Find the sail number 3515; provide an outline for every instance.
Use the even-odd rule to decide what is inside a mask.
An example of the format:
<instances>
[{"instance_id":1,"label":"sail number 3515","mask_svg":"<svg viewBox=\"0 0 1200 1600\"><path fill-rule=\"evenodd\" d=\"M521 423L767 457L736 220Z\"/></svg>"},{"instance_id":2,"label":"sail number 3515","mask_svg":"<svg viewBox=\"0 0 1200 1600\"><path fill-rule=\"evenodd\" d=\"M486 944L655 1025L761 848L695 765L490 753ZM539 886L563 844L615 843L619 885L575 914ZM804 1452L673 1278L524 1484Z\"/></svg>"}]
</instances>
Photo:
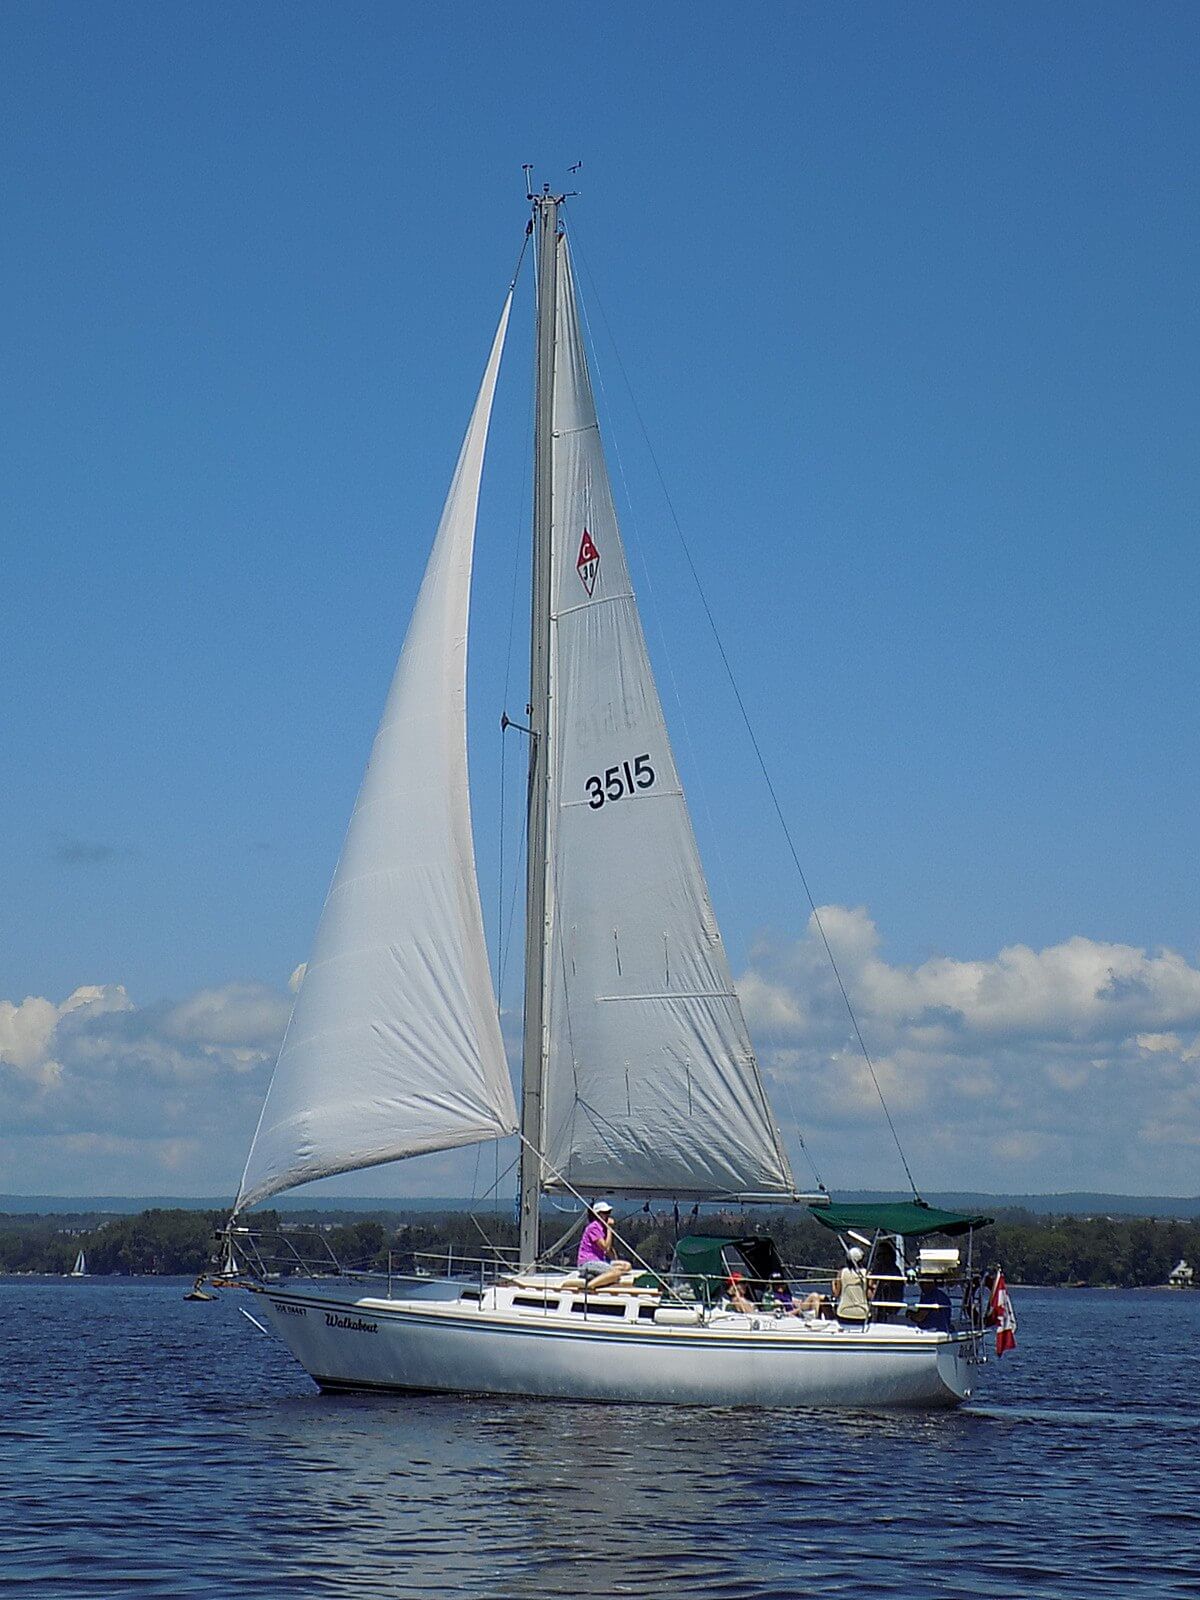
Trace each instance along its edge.
<instances>
[{"instance_id":1,"label":"sail number 3515","mask_svg":"<svg viewBox=\"0 0 1200 1600\"><path fill-rule=\"evenodd\" d=\"M631 759L627 759L606 769L603 776L593 775L587 778L585 786L588 796L588 806L593 809L600 809L608 802L614 802L633 795L638 790L647 790L656 782L656 774L650 763L650 754L644 754Z\"/></svg>"}]
</instances>

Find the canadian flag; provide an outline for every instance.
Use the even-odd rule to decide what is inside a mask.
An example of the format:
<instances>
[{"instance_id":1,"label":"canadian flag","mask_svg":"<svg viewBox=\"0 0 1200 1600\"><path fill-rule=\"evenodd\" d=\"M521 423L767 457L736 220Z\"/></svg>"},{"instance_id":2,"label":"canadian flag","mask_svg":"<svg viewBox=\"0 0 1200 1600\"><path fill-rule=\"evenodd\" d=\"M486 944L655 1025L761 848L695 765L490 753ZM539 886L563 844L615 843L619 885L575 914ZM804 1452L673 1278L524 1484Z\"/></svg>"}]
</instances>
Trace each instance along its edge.
<instances>
[{"instance_id":1,"label":"canadian flag","mask_svg":"<svg viewBox=\"0 0 1200 1600\"><path fill-rule=\"evenodd\" d=\"M996 1328L996 1354L998 1358L1016 1346L1017 1319L1007 1288L1002 1270L997 1268L989 1301L987 1321Z\"/></svg>"}]
</instances>

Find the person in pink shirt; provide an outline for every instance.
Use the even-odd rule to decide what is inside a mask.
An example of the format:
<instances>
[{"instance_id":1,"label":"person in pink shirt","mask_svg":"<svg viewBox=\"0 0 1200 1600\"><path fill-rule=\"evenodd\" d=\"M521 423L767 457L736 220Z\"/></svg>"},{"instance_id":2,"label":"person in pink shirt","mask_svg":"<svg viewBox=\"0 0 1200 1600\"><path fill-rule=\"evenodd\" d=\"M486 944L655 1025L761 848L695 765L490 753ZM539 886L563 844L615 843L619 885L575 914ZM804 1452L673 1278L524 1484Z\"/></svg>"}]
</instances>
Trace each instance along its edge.
<instances>
[{"instance_id":1,"label":"person in pink shirt","mask_svg":"<svg viewBox=\"0 0 1200 1600\"><path fill-rule=\"evenodd\" d=\"M623 1274L631 1270L631 1262L613 1258L612 1207L602 1199L588 1209L588 1222L584 1229L577 1252L577 1272L590 1290L608 1287L618 1282Z\"/></svg>"}]
</instances>

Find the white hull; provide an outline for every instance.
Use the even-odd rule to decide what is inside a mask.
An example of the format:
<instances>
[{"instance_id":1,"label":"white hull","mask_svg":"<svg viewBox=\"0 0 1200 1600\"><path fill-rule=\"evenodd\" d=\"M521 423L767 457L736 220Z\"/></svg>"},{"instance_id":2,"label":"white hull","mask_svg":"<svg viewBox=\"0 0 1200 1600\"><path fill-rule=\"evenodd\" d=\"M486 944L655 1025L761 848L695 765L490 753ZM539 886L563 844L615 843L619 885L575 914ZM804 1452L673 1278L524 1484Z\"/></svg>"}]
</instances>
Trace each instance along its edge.
<instances>
[{"instance_id":1,"label":"white hull","mask_svg":"<svg viewBox=\"0 0 1200 1600\"><path fill-rule=\"evenodd\" d=\"M667 1327L604 1313L572 1316L532 1312L456 1298L377 1298L308 1283L260 1289L261 1303L275 1332L322 1388L467 1393L588 1401L775 1408L808 1406L851 1409L951 1407L969 1397L974 1370L967 1336L926 1333L906 1326L875 1326L862 1330L784 1318L718 1315L701 1326Z\"/></svg>"}]
</instances>

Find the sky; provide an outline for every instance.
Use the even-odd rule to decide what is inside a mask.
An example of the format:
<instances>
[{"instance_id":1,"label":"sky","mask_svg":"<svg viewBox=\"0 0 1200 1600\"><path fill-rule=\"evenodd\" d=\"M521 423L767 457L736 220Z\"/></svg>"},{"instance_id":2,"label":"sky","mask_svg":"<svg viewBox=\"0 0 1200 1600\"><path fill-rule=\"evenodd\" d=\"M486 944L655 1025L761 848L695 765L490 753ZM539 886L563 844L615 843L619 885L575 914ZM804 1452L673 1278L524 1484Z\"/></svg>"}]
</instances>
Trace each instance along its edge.
<instances>
[{"instance_id":1,"label":"sky","mask_svg":"<svg viewBox=\"0 0 1200 1600\"><path fill-rule=\"evenodd\" d=\"M0 95L6 224L0 248L0 502L6 600L0 647L0 1190L23 1193L232 1194L344 830L527 216L521 166L580 195L567 202L607 441L649 639L716 906L767 1080L802 1180L797 1128L830 1185L904 1187L687 565L686 539L921 1188L1195 1194L1200 1188L1200 939L1197 855L1198 216L1200 18L1192 5L749 4L97 5L10 0L0 16ZM519 747L501 748L499 712L521 715L528 545L529 283L523 283L502 378L479 528L470 677L473 793L481 888L492 946L508 923L519 836ZM332 1183L341 1193L463 1193L494 1160L471 1150ZM516 953L500 987L509 1035L520 1003Z\"/></svg>"}]
</instances>

